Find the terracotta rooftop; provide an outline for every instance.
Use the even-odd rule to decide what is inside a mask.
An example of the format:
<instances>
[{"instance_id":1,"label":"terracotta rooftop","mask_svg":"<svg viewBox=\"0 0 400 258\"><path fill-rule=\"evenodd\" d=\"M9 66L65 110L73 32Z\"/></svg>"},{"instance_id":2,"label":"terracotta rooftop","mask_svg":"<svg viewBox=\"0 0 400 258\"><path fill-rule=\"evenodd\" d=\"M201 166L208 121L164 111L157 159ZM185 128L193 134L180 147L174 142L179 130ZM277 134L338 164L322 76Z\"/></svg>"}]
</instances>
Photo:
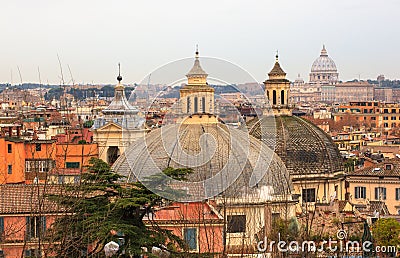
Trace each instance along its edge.
<instances>
[{"instance_id":1,"label":"terracotta rooftop","mask_svg":"<svg viewBox=\"0 0 400 258\"><path fill-rule=\"evenodd\" d=\"M62 192L62 187L58 185L31 185L19 184L17 185L0 185L0 215L5 214L33 214L41 212L42 213L54 213L59 212L63 209L53 201L50 201L47 197L48 194L56 194Z\"/></svg>"},{"instance_id":2,"label":"terracotta rooftop","mask_svg":"<svg viewBox=\"0 0 400 258\"><path fill-rule=\"evenodd\" d=\"M347 175L356 176L374 176L378 177L382 176L391 177L389 176L396 177L400 177L400 162L397 160L393 159L391 160L385 160L384 162L378 163L371 167L368 167L349 172L348 171Z\"/></svg>"}]
</instances>

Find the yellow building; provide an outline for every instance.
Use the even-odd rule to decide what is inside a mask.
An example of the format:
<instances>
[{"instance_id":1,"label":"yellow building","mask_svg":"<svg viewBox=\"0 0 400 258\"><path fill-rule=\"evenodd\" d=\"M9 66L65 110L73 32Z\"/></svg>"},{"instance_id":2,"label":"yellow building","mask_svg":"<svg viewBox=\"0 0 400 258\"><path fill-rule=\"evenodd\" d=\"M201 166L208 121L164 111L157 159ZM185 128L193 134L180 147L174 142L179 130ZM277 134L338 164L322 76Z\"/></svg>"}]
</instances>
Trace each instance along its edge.
<instances>
[{"instance_id":1,"label":"yellow building","mask_svg":"<svg viewBox=\"0 0 400 258\"><path fill-rule=\"evenodd\" d=\"M400 175L400 162L396 159L385 159L384 162L376 164L374 166L348 172L346 176L346 193L349 197L349 201L353 204L355 208L361 211L364 209L380 212L380 215L384 215L385 211L387 211L392 215L400 215L400 183L399 179ZM370 206L374 206L375 208L371 210Z\"/></svg>"}]
</instances>

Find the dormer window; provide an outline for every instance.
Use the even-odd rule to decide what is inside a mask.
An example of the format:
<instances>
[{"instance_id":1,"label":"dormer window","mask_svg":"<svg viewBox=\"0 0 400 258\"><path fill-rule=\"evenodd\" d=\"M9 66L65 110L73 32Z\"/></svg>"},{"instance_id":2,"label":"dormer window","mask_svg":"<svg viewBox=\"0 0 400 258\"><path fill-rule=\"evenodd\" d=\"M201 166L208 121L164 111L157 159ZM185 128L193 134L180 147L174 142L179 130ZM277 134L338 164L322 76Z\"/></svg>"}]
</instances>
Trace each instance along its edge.
<instances>
[{"instance_id":1,"label":"dormer window","mask_svg":"<svg viewBox=\"0 0 400 258\"><path fill-rule=\"evenodd\" d=\"M385 170L392 170L393 169L393 165L391 164L385 164Z\"/></svg>"}]
</instances>

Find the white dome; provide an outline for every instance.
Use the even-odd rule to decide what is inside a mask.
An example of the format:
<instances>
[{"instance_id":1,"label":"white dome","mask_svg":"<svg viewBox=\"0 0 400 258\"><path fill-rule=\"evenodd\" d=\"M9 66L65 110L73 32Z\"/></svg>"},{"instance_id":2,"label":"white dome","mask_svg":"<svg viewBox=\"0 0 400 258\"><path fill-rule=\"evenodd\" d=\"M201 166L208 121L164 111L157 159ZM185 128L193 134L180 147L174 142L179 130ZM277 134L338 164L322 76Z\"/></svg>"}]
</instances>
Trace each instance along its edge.
<instances>
[{"instance_id":1,"label":"white dome","mask_svg":"<svg viewBox=\"0 0 400 258\"><path fill-rule=\"evenodd\" d=\"M325 72L337 72L337 68L335 62L329 57L325 48L325 46L324 46L321 52L321 54L314 62L312 66L311 71L312 73Z\"/></svg>"}]
</instances>

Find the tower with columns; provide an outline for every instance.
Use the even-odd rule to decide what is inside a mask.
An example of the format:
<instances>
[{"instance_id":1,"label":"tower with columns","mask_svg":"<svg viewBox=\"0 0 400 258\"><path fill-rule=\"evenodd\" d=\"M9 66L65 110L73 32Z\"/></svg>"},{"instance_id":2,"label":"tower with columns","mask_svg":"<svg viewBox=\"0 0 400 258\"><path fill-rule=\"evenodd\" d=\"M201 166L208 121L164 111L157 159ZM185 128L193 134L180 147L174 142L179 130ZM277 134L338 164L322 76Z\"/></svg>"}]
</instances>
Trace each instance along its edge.
<instances>
[{"instance_id":1,"label":"tower with columns","mask_svg":"<svg viewBox=\"0 0 400 258\"><path fill-rule=\"evenodd\" d=\"M186 85L180 89L180 93L181 109L182 113L187 115L198 114L214 114L214 88L208 85L207 80L208 74L201 68L199 57L199 53L197 49L196 49L194 65L193 66L186 76L188 80Z\"/></svg>"},{"instance_id":2,"label":"tower with columns","mask_svg":"<svg viewBox=\"0 0 400 258\"><path fill-rule=\"evenodd\" d=\"M290 81L286 78L286 74L281 67L279 63L278 55L277 53L275 64L271 71L268 74L269 78L265 81L264 80L266 98L268 99L270 107L273 109L274 114L285 114L289 115L291 111L291 106L289 102L290 88Z\"/></svg>"}]
</instances>

